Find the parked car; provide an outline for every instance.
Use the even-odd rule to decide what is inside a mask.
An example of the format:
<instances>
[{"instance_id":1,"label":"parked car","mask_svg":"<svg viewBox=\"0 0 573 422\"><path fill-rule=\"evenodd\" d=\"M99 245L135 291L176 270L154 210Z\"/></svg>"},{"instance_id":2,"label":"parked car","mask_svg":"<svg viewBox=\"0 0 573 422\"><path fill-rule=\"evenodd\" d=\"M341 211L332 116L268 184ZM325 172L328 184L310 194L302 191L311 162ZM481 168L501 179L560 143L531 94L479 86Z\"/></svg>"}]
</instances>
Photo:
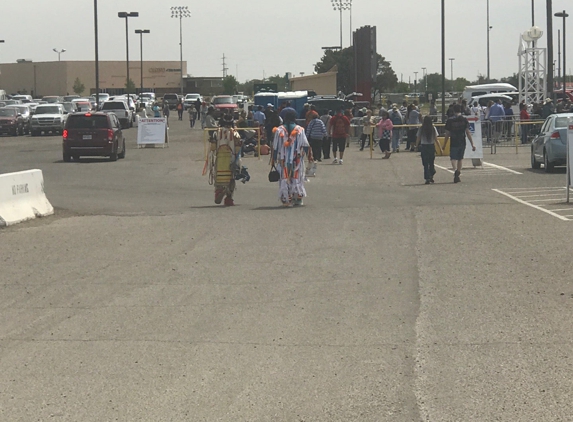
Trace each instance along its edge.
<instances>
[{"instance_id":1,"label":"parked car","mask_svg":"<svg viewBox=\"0 0 573 422\"><path fill-rule=\"evenodd\" d=\"M66 102L71 102L75 99L80 98L80 96L78 95L65 95L67 96L63 96L63 101Z\"/></svg>"},{"instance_id":2,"label":"parked car","mask_svg":"<svg viewBox=\"0 0 573 422\"><path fill-rule=\"evenodd\" d=\"M115 114L102 112L95 112L93 113L74 113L69 115L63 133L63 160L68 163L73 158L76 162L82 156L105 156L109 157L111 161L115 161L119 158L125 158L126 151L125 144L125 140L119 120Z\"/></svg>"},{"instance_id":3,"label":"parked car","mask_svg":"<svg viewBox=\"0 0 573 422\"><path fill-rule=\"evenodd\" d=\"M133 127L133 112L128 106L126 101L118 100L114 100L112 101L107 101L103 103L101 110L108 113L114 113L118 118L123 128Z\"/></svg>"},{"instance_id":4,"label":"parked car","mask_svg":"<svg viewBox=\"0 0 573 422\"><path fill-rule=\"evenodd\" d=\"M92 106L91 100L88 98L76 98L71 101L74 107L74 112L86 112L90 111L95 110Z\"/></svg>"},{"instance_id":5,"label":"parked car","mask_svg":"<svg viewBox=\"0 0 573 422\"><path fill-rule=\"evenodd\" d=\"M45 101L50 104L59 103L63 102L63 98L59 96L45 96L41 98L43 99L41 100Z\"/></svg>"},{"instance_id":6,"label":"parked car","mask_svg":"<svg viewBox=\"0 0 573 422\"><path fill-rule=\"evenodd\" d=\"M18 99L5 99L1 101L7 106L8 105L13 105L22 104L22 102Z\"/></svg>"},{"instance_id":7,"label":"parked car","mask_svg":"<svg viewBox=\"0 0 573 422\"><path fill-rule=\"evenodd\" d=\"M13 136L24 135L24 122L22 116L19 114L17 109L4 107L5 108L0 108L0 135L5 133Z\"/></svg>"},{"instance_id":8,"label":"parked car","mask_svg":"<svg viewBox=\"0 0 573 422\"><path fill-rule=\"evenodd\" d=\"M76 110L74 104L71 102L61 102L62 105L66 114L75 112Z\"/></svg>"},{"instance_id":9,"label":"parked car","mask_svg":"<svg viewBox=\"0 0 573 422\"><path fill-rule=\"evenodd\" d=\"M34 114L31 119L31 129L30 131L32 136L38 136L43 132L62 133L66 120L67 115L66 115L62 104L42 104L37 106Z\"/></svg>"},{"instance_id":10,"label":"parked car","mask_svg":"<svg viewBox=\"0 0 573 422\"><path fill-rule=\"evenodd\" d=\"M163 95L163 105L167 104L170 110L171 109L175 109L179 101L179 97L178 94L172 93L168 94Z\"/></svg>"},{"instance_id":11,"label":"parked car","mask_svg":"<svg viewBox=\"0 0 573 422\"><path fill-rule=\"evenodd\" d=\"M199 99L202 103L203 99L200 94L196 93L190 93L185 96L184 101L184 108L186 111L189 107L193 106L194 107L196 103L197 99Z\"/></svg>"},{"instance_id":12,"label":"parked car","mask_svg":"<svg viewBox=\"0 0 573 422\"><path fill-rule=\"evenodd\" d=\"M22 116L24 128L24 134L29 134L30 132L31 108L30 110L29 104L22 104L20 105L13 105L5 107L7 108L12 108L16 109L18 113Z\"/></svg>"},{"instance_id":13,"label":"parked car","mask_svg":"<svg viewBox=\"0 0 573 422\"><path fill-rule=\"evenodd\" d=\"M555 166L566 165L567 147L567 130L568 120L573 117L573 113L551 114L545 121L540 130L540 132L533 140L531 146L531 167L538 170L543 163L545 172L552 172Z\"/></svg>"},{"instance_id":14,"label":"parked car","mask_svg":"<svg viewBox=\"0 0 573 422\"><path fill-rule=\"evenodd\" d=\"M234 114L238 111L238 105L233 101L233 97L230 95L220 95L212 97L211 103L215 109L215 116L219 116L222 112L228 109Z\"/></svg>"},{"instance_id":15,"label":"parked car","mask_svg":"<svg viewBox=\"0 0 573 422\"><path fill-rule=\"evenodd\" d=\"M155 93L151 92L145 92L141 93L138 99L138 103L140 106L149 107L156 101L156 97Z\"/></svg>"}]
</instances>

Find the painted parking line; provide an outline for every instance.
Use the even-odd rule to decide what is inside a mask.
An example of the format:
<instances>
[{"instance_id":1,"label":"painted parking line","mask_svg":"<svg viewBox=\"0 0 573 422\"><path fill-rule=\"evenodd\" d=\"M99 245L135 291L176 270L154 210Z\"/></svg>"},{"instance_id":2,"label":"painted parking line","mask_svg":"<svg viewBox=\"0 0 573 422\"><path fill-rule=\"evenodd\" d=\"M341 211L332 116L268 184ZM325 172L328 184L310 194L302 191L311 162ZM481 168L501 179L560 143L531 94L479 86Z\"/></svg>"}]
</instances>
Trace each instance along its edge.
<instances>
[{"instance_id":1,"label":"painted parking line","mask_svg":"<svg viewBox=\"0 0 573 422\"><path fill-rule=\"evenodd\" d=\"M525 188L515 188L502 190L498 189L492 189L493 191L510 198L515 201L553 216L564 221L573 221L573 203L569 208L564 208L570 204L565 203L566 195L566 187L548 187L546 188L536 188L535 192L547 192L534 195L529 195L532 191Z\"/></svg>"},{"instance_id":2,"label":"painted parking line","mask_svg":"<svg viewBox=\"0 0 573 422\"><path fill-rule=\"evenodd\" d=\"M462 174L467 175L497 175L505 173L515 174L518 175L522 175L522 173L503 166L500 166L492 163L482 162L484 166L480 167L467 166L462 170ZM446 171L452 174L455 172L450 168L446 167L435 164L435 167Z\"/></svg>"}]
</instances>

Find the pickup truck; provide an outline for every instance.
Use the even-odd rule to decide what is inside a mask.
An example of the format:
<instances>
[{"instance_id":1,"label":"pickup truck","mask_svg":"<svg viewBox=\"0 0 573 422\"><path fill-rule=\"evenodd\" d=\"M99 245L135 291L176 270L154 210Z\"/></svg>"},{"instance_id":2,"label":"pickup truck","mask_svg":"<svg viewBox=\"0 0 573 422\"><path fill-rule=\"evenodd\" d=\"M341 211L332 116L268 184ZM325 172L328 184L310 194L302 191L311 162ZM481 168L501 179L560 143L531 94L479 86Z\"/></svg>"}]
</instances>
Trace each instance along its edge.
<instances>
[{"instance_id":1,"label":"pickup truck","mask_svg":"<svg viewBox=\"0 0 573 422\"><path fill-rule=\"evenodd\" d=\"M55 134L61 134L67 119L67 115L62 104L39 104L36 108L33 116L30 121L30 132L32 136L37 136L41 134L41 132L51 132Z\"/></svg>"},{"instance_id":2,"label":"pickup truck","mask_svg":"<svg viewBox=\"0 0 573 422\"><path fill-rule=\"evenodd\" d=\"M100 110L107 113L114 113L120 121L122 128L128 128L133 126L133 114L132 110L128 106L126 101L117 100L113 100L104 102Z\"/></svg>"},{"instance_id":3,"label":"pickup truck","mask_svg":"<svg viewBox=\"0 0 573 422\"><path fill-rule=\"evenodd\" d=\"M163 105L167 104L169 108L170 109L174 109L176 108L178 103L180 102L178 94L174 93L168 93L170 94L165 94L163 97Z\"/></svg>"},{"instance_id":4,"label":"pickup truck","mask_svg":"<svg viewBox=\"0 0 573 422\"><path fill-rule=\"evenodd\" d=\"M218 118L226 110L230 110L233 115L236 115L238 111L238 105L233 101L233 97L229 95L220 95L218 96L214 96L211 101L212 106L214 106L215 110L215 117Z\"/></svg>"}]
</instances>

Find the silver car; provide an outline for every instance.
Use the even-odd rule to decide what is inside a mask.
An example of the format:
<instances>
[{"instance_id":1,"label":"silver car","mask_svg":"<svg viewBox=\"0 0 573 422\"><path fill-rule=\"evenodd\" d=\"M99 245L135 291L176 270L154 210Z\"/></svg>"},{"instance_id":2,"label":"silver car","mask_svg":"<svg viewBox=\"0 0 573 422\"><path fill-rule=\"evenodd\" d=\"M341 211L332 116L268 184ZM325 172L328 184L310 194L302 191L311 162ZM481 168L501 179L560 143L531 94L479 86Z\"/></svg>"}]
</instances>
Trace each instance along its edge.
<instances>
[{"instance_id":1,"label":"silver car","mask_svg":"<svg viewBox=\"0 0 573 422\"><path fill-rule=\"evenodd\" d=\"M543 163L545 172L552 172L555 166L559 166L566 165L567 153L567 130L568 122L573 120L573 113L551 114L545 121L541 128L540 133L533 139L531 147L531 168L536 169L540 169Z\"/></svg>"}]
</instances>

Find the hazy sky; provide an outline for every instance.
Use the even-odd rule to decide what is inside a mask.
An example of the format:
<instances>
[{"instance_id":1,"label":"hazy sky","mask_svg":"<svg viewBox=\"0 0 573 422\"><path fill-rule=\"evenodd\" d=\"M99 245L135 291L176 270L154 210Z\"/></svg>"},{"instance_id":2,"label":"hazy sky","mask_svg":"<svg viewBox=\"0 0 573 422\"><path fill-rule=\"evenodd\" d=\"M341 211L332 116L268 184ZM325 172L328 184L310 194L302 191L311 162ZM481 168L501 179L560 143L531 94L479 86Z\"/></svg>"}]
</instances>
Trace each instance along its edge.
<instances>
[{"instance_id":1,"label":"hazy sky","mask_svg":"<svg viewBox=\"0 0 573 422\"><path fill-rule=\"evenodd\" d=\"M134 33L134 29L151 29L151 34L144 36L144 60L179 60L179 21L170 17L170 6L188 6L193 16L183 20L183 58L188 64L188 72L194 76L222 76L222 55L226 56L229 73L238 76L239 81L288 72L312 74L314 64L322 57L322 46L333 46L339 43L339 13L333 10L330 0L173 0L99 0L100 60L123 60L125 56L125 20L117 17L119 11L138 11L141 17L129 19L130 45L130 60L139 60L139 36ZM2 10L4 19L0 29L0 38L6 42L0 45L0 62L12 62L20 58L42 61L58 60L52 48L67 49L61 60L94 60L93 0L30 0L25 2L26 12L22 12L23 2L3 2ZM431 73L440 72L440 0L353 0L352 28L368 25L377 27L378 52L390 61L399 78L407 81L424 67ZM479 74L486 74L486 0L446 0L446 56L454 58L454 77L463 76L471 80ZM531 0L490 0L490 36L491 78L500 78L518 71L517 51L520 34L531 26ZM546 32L545 0L536 0L535 23ZM343 47L350 45L349 12L345 11L343 17ZM568 7L573 17L573 3L569 0L553 0L554 13ZM555 60L557 58L557 29L562 27L562 19L554 19ZM568 36L569 68L573 68L573 38ZM573 34L573 18L569 19L569 34ZM541 46L546 46L546 34L540 41ZM448 60L446 76L450 77L450 64Z\"/></svg>"}]
</instances>

